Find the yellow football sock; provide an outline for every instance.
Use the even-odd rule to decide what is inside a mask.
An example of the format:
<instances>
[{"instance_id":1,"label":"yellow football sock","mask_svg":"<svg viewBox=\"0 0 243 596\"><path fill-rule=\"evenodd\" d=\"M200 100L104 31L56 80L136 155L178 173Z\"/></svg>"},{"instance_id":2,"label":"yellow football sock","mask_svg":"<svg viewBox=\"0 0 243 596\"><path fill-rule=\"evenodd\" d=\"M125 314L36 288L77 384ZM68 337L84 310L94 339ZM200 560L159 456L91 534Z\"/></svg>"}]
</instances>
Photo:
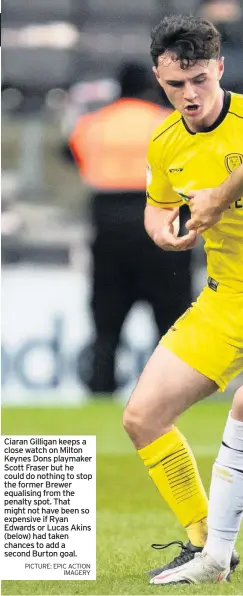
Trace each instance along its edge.
<instances>
[{"instance_id":1,"label":"yellow football sock","mask_svg":"<svg viewBox=\"0 0 243 596\"><path fill-rule=\"evenodd\" d=\"M174 427L171 431L160 437L150 444L138 451L139 455L148 469L149 474L163 497L175 514L177 518L186 529L189 539L194 546L204 546L207 535L207 523L208 503L207 498L198 470L194 456L186 440L177 428Z\"/></svg>"}]
</instances>

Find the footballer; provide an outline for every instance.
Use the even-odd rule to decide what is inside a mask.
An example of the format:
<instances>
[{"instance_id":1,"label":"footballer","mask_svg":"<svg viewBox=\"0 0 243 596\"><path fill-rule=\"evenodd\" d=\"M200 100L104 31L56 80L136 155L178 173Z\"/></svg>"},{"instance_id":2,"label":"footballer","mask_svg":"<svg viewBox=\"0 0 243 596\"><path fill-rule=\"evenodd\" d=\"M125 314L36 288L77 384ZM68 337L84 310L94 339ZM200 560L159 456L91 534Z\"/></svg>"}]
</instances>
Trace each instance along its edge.
<instances>
[{"instance_id":1,"label":"footballer","mask_svg":"<svg viewBox=\"0 0 243 596\"><path fill-rule=\"evenodd\" d=\"M243 372L243 96L224 89L221 83L224 70L224 60L220 48L220 36L213 23L194 16L170 16L164 18L152 32L151 53L155 77L175 109L154 132L150 141L147 158L147 203L145 211L145 228L154 242L164 250L188 250L196 245L199 235L203 235L207 260L208 283L198 298L162 338L144 369L124 412L124 426L155 485L187 533L187 544L179 543L181 551L175 559L163 567L150 572L151 584L225 582L239 561L234 545L239 531L243 509L243 387L236 390L226 424L219 452L213 467L209 503L199 473L195 459L186 439L175 425L178 416L195 403L219 390L224 391L230 381ZM187 201L192 213L186 235L178 237L178 215L180 206Z\"/></svg>"}]
</instances>

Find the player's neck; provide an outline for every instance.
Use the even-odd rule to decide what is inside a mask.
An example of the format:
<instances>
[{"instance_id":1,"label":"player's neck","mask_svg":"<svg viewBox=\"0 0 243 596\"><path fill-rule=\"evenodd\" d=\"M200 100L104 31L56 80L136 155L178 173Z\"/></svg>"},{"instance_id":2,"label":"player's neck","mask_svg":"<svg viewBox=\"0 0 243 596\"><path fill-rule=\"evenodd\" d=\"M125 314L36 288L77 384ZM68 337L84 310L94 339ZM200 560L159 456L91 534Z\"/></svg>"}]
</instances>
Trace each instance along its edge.
<instances>
[{"instance_id":1,"label":"player's neck","mask_svg":"<svg viewBox=\"0 0 243 596\"><path fill-rule=\"evenodd\" d=\"M220 88L218 95L214 104L213 104L212 108L204 118L197 123L187 122L186 123L189 129L194 133L199 132L207 131L207 129L211 127L216 121L219 117L224 105L224 101L225 95L224 90Z\"/></svg>"}]
</instances>

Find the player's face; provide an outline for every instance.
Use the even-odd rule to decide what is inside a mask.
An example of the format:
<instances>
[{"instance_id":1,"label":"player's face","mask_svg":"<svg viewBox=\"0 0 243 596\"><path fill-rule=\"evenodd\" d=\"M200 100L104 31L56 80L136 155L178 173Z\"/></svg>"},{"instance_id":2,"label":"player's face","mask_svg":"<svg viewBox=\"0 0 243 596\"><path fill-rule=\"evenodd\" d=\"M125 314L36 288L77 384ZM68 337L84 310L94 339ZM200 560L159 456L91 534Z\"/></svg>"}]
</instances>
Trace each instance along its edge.
<instances>
[{"instance_id":1,"label":"player's face","mask_svg":"<svg viewBox=\"0 0 243 596\"><path fill-rule=\"evenodd\" d=\"M219 82L224 71L224 61L222 57L218 60L212 59L208 61L197 61L195 65L191 66L184 70L180 67L180 62L172 60L171 54L167 53L159 57L158 63L158 67L152 67L158 82L164 90L170 102L182 115L191 130L199 130L209 126L216 120L221 110L223 102L223 93L220 87Z\"/></svg>"}]
</instances>

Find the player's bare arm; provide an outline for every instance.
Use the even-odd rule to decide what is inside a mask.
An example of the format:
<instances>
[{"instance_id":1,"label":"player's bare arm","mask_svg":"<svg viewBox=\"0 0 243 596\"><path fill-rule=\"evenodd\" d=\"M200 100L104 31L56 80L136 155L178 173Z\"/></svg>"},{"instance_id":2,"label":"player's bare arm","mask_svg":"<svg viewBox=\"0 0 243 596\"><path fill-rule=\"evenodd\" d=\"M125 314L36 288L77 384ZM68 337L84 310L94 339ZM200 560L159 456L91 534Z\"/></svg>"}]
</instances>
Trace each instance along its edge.
<instances>
[{"instance_id":1,"label":"player's bare arm","mask_svg":"<svg viewBox=\"0 0 243 596\"><path fill-rule=\"evenodd\" d=\"M203 232L217 223L221 218L223 213L231 204L239 199L243 196L243 164L241 164L222 184L214 188L209 188L201 190L189 192L190 201L191 219L187 222L186 226L188 230L195 230L199 233L203 233Z\"/></svg>"},{"instance_id":2,"label":"player's bare arm","mask_svg":"<svg viewBox=\"0 0 243 596\"><path fill-rule=\"evenodd\" d=\"M190 230L184 237L178 238L179 228L179 209L169 209L154 207L153 205L147 204L145 211L145 229L157 246L164 250L181 251L187 250L192 248L197 245L198 235L195 230Z\"/></svg>"}]
</instances>

